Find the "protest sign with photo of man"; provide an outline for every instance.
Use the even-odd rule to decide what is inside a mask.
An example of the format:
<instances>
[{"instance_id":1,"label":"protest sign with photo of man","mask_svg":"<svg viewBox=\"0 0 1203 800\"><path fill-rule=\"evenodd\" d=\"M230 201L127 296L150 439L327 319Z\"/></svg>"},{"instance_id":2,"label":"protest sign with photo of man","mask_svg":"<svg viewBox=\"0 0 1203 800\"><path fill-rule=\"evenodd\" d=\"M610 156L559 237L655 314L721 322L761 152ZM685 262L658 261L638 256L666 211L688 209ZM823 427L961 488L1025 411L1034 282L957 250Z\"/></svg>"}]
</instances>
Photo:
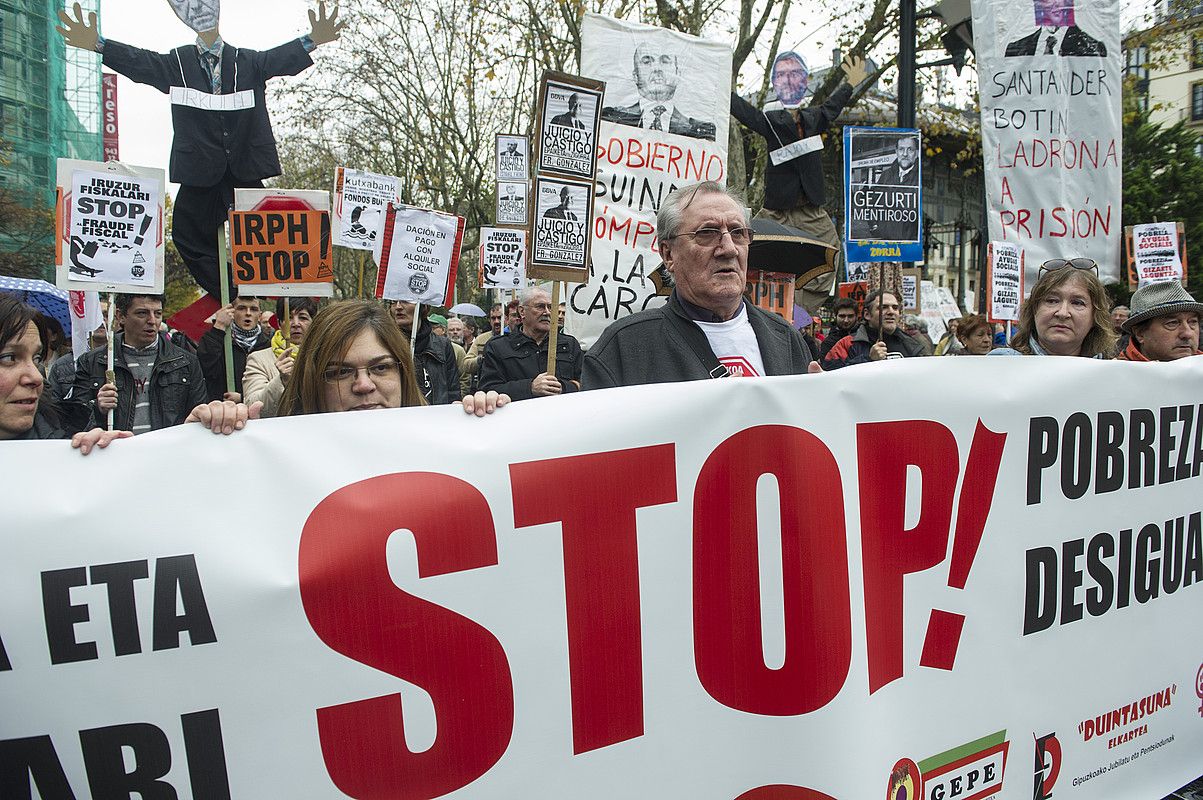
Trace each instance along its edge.
<instances>
[{"instance_id":1,"label":"protest sign with photo of man","mask_svg":"<svg viewBox=\"0 0 1203 800\"><path fill-rule=\"evenodd\" d=\"M498 182L496 190L496 207L495 222L500 225L506 225L525 226L529 219L528 200L529 184L526 180Z\"/></svg>"},{"instance_id":2,"label":"protest sign with photo of man","mask_svg":"<svg viewBox=\"0 0 1203 800\"><path fill-rule=\"evenodd\" d=\"M511 181L526 181L529 177L529 137L521 135L503 134L498 134L495 141L496 155L496 178L498 182Z\"/></svg>"},{"instance_id":3,"label":"protest sign with photo of man","mask_svg":"<svg viewBox=\"0 0 1203 800\"><path fill-rule=\"evenodd\" d=\"M103 163L60 159L58 163L58 192L56 251L56 274L59 287L66 289L132 292L161 291L164 279L164 238L163 234L164 178L162 170L128 166L115 162Z\"/></svg>"},{"instance_id":4,"label":"protest sign with photo of man","mask_svg":"<svg viewBox=\"0 0 1203 800\"><path fill-rule=\"evenodd\" d=\"M539 139L537 171L590 180L594 177L596 158L595 149L599 119L598 114L605 86L603 82L590 80L555 72L549 72L544 75L539 94Z\"/></svg>"},{"instance_id":5,"label":"protest sign with photo of man","mask_svg":"<svg viewBox=\"0 0 1203 800\"><path fill-rule=\"evenodd\" d=\"M860 244L869 241L885 244L856 254L866 260L916 260L921 258L922 218L921 187L921 139L919 130L847 127L845 131L846 240ZM900 245L915 244L904 253Z\"/></svg>"},{"instance_id":6,"label":"protest sign with photo of man","mask_svg":"<svg viewBox=\"0 0 1203 800\"><path fill-rule=\"evenodd\" d=\"M582 23L581 73L605 81L606 89L598 145L597 188L592 234L592 270L588 281L570 289L567 304L567 329L587 347L613 321L664 302L669 282L655 243L655 216L662 199L674 188L708 180L722 182L726 180L732 53L730 44L587 12ZM659 128L655 124L657 106L662 106Z\"/></svg>"},{"instance_id":7,"label":"protest sign with photo of man","mask_svg":"<svg viewBox=\"0 0 1203 800\"><path fill-rule=\"evenodd\" d=\"M570 280L584 278L589 267L590 222L593 196L591 184L541 177L536 182L535 203L534 239L530 273L536 277Z\"/></svg>"}]
</instances>

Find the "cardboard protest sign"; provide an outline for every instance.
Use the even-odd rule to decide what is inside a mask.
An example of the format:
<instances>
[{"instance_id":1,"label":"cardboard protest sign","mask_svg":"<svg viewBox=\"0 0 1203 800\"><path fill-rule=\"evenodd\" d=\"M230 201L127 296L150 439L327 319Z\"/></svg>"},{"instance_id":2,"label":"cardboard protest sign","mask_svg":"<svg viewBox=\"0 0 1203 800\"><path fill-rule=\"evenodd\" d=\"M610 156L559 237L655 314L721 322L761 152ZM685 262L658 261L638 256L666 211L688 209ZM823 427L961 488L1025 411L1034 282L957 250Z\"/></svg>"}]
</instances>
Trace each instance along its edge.
<instances>
[{"instance_id":1,"label":"cardboard protest sign","mask_svg":"<svg viewBox=\"0 0 1203 800\"><path fill-rule=\"evenodd\" d=\"M374 252L379 267L375 296L388 300L400 300L431 305L441 305L452 295L465 224L463 217L430 210L390 204L386 211L384 230Z\"/></svg>"},{"instance_id":2,"label":"cardboard protest sign","mask_svg":"<svg viewBox=\"0 0 1203 800\"><path fill-rule=\"evenodd\" d=\"M372 250L383 224L384 211L389 202L398 203L400 183L396 177L349 169L340 166L336 168L334 197L335 245L362 250Z\"/></svg>"},{"instance_id":3,"label":"cardboard protest sign","mask_svg":"<svg viewBox=\"0 0 1203 800\"><path fill-rule=\"evenodd\" d=\"M498 225L527 226L529 219L529 181L498 181L496 189L496 211L495 218Z\"/></svg>"},{"instance_id":4,"label":"cardboard protest sign","mask_svg":"<svg viewBox=\"0 0 1203 800\"><path fill-rule=\"evenodd\" d=\"M902 295L901 299L902 309L905 313L912 313L917 314L921 309L920 297L921 291L921 268L902 268L900 288Z\"/></svg>"},{"instance_id":5,"label":"cardboard protest sign","mask_svg":"<svg viewBox=\"0 0 1203 800\"><path fill-rule=\"evenodd\" d=\"M283 248L289 236L298 236L298 246L289 248L289 275L294 273L297 261L301 262L301 278L284 281L274 281L276 259L278 258L281 272L285 270L284 255L268 257L269 280L262 282L260 256L244 256L244 270L255 270L254 277L245 271L246 280L240 279L236 263L234 276L235 284L245 283L255 286L255 294L264 297L303 296L314 297L333 297L332 252L330 248L330 194L325 190L294 189L235 188L234 210L236 212L321 212L326 215L325 230L325 249L327 268L313 267L321 264L323 249L320 228L318 238L309 238L309 233L304 234L307 241L304 245L299 244L301 217L292 217L296 230L295 234L288 231L272 234ZM244 228L243 233L249 236L244 242L262 249L268 246L257 244L257 239L249 238L250 232ZM290 253L294 250L306 250L308 254L294 258Z\"/></svg>"},{"instance_id":6,"label":"cardboard protest sign","mask_svg":"<svg viewBox=\"0 0 1203 800\"><path fill-rule=\"evenodd\" d=\"M867 280L862 281L846 282L838 285L838 296L841 298L852 298L856 303L856 315L858 320L863 317L864 306L864 302L869 292L869 285Z\"/></svg>"},{"instance_id":7,"label":"cardboard protest sign","mask_svg":"<svg viewBox=\"0 0 1203 800\"><path fill-rule=\"evenodd\" d=\"M920 286L920 310L919 315L928 323L928 335L934 342L938 342L944 335L948 329L945 317L941 310L940 303L940 297L934 282L923 280Z\"/></svg>"},{"instance_id":8,"label":"cardboard protest sign","mask_svg":"<svg viewBox=\"0 0 1203 800\"><path fill-rule=\"evenodd\" d=\"M325 211L303 210L230 211L230 252L235 282L238 286L271 284L320 283L333 281L329 214Z\"/></svg>"},{"instance_id":9,"label":"cardboard protest sign","mask_svg":"<svg viewBox=\"0 0 1203 800\"><path fill-rule=\"evenodd\" d=\"M1019 244L1025 256L1025 292L1037 282L1039 266L1048 259L1069 256L1092 257L1099 265L1103 283L1120 280L1116 255L1120 249L1122 194L1122 102L1125 69L1120 0L1069 3L1046 0L973 0L972 28L977 66L989 241Z\"/></svg>"},{"instance_id":10,"label":"cardboard protest sign","mask_svg":"<svg viewBox=\"0 0 1203 800\"><path fill-rule=\"evenodd\" d=\"M586 276L589 266L589 250L591 239L588 223L591 217L593 201L593 185L540 176L535 183L535 204L534 237L531 260L528 273L531 277L555 280L578 281Z\"/></svg>"},{"instance_id":11,"label":"cardboard protest sign","mask_svg":"<svg viewBox=\"0 0 1203 800\"><path fill-rule=\"evenodd\" d=\"M527 232L523 230L491 227L481 227L481 233L479 283L480 288L515 290L525 285L527 254Z\"/></svg>"},{"instance_id":12,"label":"cardboard protest sign","mask_svg":"<svg viewBox=\"0 0 1203 800\"><path fill-rule=\"evenodd\" d=\"M988 286L988 319L992 322L1016 321L1019 317L1019 308L1025 295L1023 287L1024 273L1024 253L1016 243L989 242L987 254L989 275Z\"/></svg>"},{"instance_id":13,"label":"cardboard protest sign","mask_svg":"<svg viewBox=\"0 0 1203 800\"><path fill-rule=\"evenodd\" d=\"M57 165L56 237L55 242L56 283L61 289L132 293L160 293L164 284L164 174L162 170L127 165L120 162L93 162L59 159Z\"/></svg>"},{"instance_id":14,"label":"cardboard protest sign","mask_svg":"<svg viewBox=\"0 0 1203 800\"><path fill-rule=\"evenodd\" d=\"M747 270L747 289L746 294L753 304L766 311L777 314L788 321L792 319L794 305L794 287L797 276L791 273L783 273L760 270Z\"/></svg>"},{"instance_id":15,"label":"cardboard protest sign","mask_svg":"<svg viewBox=\"0 0 1203 800\"><path fill-rule=\"evenodd\" d=\"M845 236L847 257L853 261L917 261L922 259L922 195L921 132L915 129L844 127L845 202Z\"/></svg>"},{"instance_id":16,"label":"cardboard protest sign","mask_svg":"<svg viewBox=\"0 0 1203 800\"><path fill-rule=\"evenodd\" d=\"M495 144L496 155L495 170L495 177L498 182L509 181L528 182L530 175L529 161L530 143L529 137L523 135L507 134L497 134Z\"/></svg>"},{"instance_id":17,"label":"cardboard protest sign","mask_svg":"<svg viewBox=\"0 0 1203 800\"><path fill-rule=\"evenodd\" d=\"M588 281L571 288L568 298L568 330L587 347L613 320L665 302L658 294L657 280L663 273L655 232L655 214L665 195L674 188L705 181L725 182L730 106L732 51L729 43L708 41L671 30L585 13L581 29L581 74L607 82L598 144L597 197L592 225L592 260Z\"/></svg>"},{"instance_id":18,"label":"cardboard protest sign","mask_svg":"<svg viewBox=\"0 0 1203 800\"><path fill-rule=\"evenodd\" d=\"M568 394L556 402L521 402L477 425L455 407L423 407L255 420L231 437L213 436L198 425L176 425L82 458L64 442L7 442L0 450L5 495L0 547L0 798L85 798L527 800L975 800L1155 800L1198 776L1203 745L1200 622L1203 617L1203 444L1182 431L1200 416L1203 358L1144 364L1073 358L916 358L821 375L661 384ZM198 502L196 482L166 467L184 455L195 470L269 477L288 497L265 514L263 486ZM135 474L142 525L111 511L114 498L128 495ZM70 490L70 501L47 503L47 475ZM896 778L917 791L883 792Z\"/></svg>"},{"instance_id":19,"label":"cardboard protest sign","mask_svg":"<svg viewBox=\"0 0 1203 800\"><path fill-rule=\"evenodd\" d=\"M1125 227L1125 246L1128 263L1129 285L1135 289L1157 282L1175 280L1185 283L1187 275L1187 265L1184 224L1180 222L1158 222Z\"/></svg>"},{"instance_id":20,"label":"cardboard protest sign","mask_svg":"<svg viewBox=\"0 0 1203 800\"><path fill-rule=\"evenodd\" d=\"M592 181L596 168L596 147L600 105L605 87L604 82L552 71L544 72L540 85L537 109L537 119L539 123L538 155L536 163L536 172Z\"/></svg>"},{"instance_id":21,"label":"cardboard protest sign","mask_svg":"<svg viewBox=\"0 0 1203 800\"><path fill-rule=\"evenodd\" d=\"M936 287L937 299L940 311L946 320L956 319L962 317L962 312L956 299L948 287L940 286Z\"/></svg>"}]
</instances>

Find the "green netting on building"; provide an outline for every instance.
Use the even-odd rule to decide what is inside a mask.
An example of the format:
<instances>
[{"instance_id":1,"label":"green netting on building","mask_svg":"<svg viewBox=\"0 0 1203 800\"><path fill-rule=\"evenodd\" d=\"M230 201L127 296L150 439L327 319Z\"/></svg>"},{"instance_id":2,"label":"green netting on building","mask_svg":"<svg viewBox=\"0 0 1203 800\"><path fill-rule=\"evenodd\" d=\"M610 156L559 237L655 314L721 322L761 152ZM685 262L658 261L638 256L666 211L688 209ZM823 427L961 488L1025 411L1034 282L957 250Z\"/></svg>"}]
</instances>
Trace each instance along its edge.
<instances>
[{"instance_id":1,"label":"green netting on building","mask_svg":"<svg viewBox=\"0 0 1203 800\"><path fill-rule=\"evenodd\" d=\"M98 160L102 159L100 56L66 46L54 29L61 4L47 0L0 0L0 181L0 187L51 205L54 199L56 158L64 157ZM81 0L85 13L97 10L99 0Z\"/></svg>"}]
</instances>

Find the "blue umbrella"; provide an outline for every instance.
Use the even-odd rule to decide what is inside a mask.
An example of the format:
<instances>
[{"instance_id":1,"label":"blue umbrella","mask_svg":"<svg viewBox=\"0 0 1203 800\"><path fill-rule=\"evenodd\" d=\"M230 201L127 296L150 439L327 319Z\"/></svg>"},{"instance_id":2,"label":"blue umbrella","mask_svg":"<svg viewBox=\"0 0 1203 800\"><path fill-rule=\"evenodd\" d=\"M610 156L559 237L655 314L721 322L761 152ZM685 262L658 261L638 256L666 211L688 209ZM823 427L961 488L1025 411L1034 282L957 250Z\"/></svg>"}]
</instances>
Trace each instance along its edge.
<instances>
[{"instance_id":1,"label":"blue umbrella","mask_svg":"<svg viewBox=\"0 0 1203 800\"><path fill-rule=\"evenodd\" d=\"M59 321L67 335L70 336L71 322L68 293L43 280L18 278L0 275L0 292L15 294L26 304Z\"/></svg>"}]
</instances>

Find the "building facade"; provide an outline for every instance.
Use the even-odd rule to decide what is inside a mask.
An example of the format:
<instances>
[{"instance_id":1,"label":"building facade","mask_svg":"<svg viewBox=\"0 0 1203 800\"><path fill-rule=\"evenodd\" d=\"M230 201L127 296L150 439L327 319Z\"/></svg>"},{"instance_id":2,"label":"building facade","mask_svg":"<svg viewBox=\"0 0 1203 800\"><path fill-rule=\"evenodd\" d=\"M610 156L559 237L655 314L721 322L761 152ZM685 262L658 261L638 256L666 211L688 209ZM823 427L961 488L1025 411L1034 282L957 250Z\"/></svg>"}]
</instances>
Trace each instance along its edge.
<instances>
[{"instance_id":1,"label":"building facade","mask_svg":"<svg viewBox=\"0 0 1203 800\"><path fill-rule=\"evenodd\" d=\"M63 6L50 0L0 0L0 191L9 191L30 205L54 203L57 158L102 160L100 55L67 47L56 32L57 10ZM98 8L99 0L80 0L85 14Z\"/></svg>"}]
</instances>

